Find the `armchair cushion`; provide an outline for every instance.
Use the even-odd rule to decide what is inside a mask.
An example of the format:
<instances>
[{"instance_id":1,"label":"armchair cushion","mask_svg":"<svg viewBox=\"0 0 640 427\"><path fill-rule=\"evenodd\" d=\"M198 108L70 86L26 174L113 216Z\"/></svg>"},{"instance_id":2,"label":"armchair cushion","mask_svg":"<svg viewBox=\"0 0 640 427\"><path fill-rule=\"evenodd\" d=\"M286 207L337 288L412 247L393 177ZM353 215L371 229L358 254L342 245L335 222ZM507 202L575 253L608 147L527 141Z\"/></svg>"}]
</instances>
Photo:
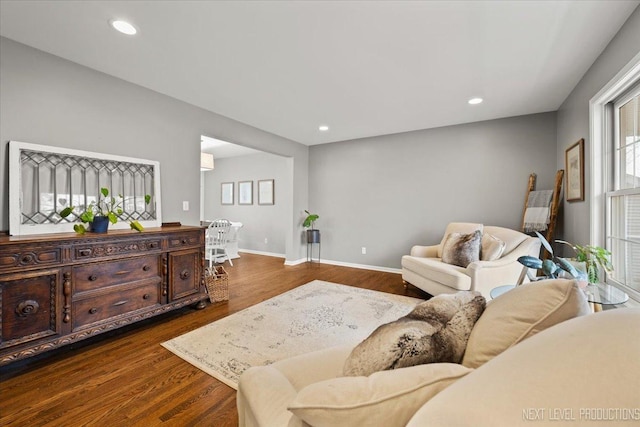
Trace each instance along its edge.
<instances>
[{"instance_id":1,"label":"armchair cushion","mask_svg":"<svg viewBox=\"0 0 640 427\"><path fill-rule=\"evenodd\" d=\"M494 261L500 258L503 254L506 248L506 243L502 240L486 232L482 237L481 246L481 250L480 259L484 261Z\"/></svg>"},{"instance_id":2,"label":"armchair cushion","mask_svg":"<svg viewBox=\"0 0 640 427\"><path fill-rule=\"evenodd\" d=\"M454 382L473 370L457 364L440 363L436 364L421 365L389 371L376 372L369 376L347 377L340 377L319 382L303 388L289 405L288 409L308 424L315 426L347 427L365 425L404 426L418 409L431 398Z\"/></svg>"},{"instance_id":3,"label":"armchair cushion","mask_svg":"<svg viewBox=\"0 0 640 427\"><path fill-rule=\"evenodd\" d=\"M452 233L448 235L443 245L442 261L446 263L466 268L471 262L479 261L480 257L480 245L482 237L482 233L477 229L475 232L467 234L456 233Z\"/></svg>"},{"instance_id":4,"label":"armchair cushion","mask_svg":"<svg viewBox=\"0 0 640 427\"><path fill-rule=\"evenodd\" d=\"M469 338L462 364L467 367L476 368L518 343L560 322L579 316L590 313L590 309L584 293L575 280L556 279L529 283L516 287L512 290L489 302L483 314L476 324Z\"/></svg>"},{"instance_id":5,"label":"armchair cushion","mask_svg":"<svg viewBox=\"0 0 640 427\"><path fill-rule=\"evenodd\" d=\"M480 233L483 233L484 224L470 223L449 223L445 231L444 235L440 243L437 248L437 257L440 258L442 257L443 249L444 244L446 240L451 233L455 233L466 234L473 233L476 231L480 231Z\"/></svg>"}]
</instances>

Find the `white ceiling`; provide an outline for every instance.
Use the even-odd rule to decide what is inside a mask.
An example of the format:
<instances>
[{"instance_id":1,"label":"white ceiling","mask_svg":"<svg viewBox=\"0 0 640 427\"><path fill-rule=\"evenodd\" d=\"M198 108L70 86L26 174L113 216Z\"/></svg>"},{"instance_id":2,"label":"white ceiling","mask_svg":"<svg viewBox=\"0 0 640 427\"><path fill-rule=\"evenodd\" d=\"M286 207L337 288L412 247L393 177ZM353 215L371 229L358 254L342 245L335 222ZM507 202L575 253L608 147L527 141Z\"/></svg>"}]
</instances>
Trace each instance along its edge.
<instances>
[{"instance_id":1,"label":"white ceiling","mask_svg":"<svg viewBox=\"0 0 640 427\"><path fill-rule=\"evenodd\" d=\"M261 153L261 151L255 150L250 148L213 138L202 135L201 138L201 151L204 152L213 154L215 159L235 157Z\"/></svg>"},{"instance_id":2,"label":"white ceiling","mask_svg":"<svg viewBox=\"0 0 640 427\"><path fill-rule=\"evenodd\" d=\"M165 1L1 1L0 6L0 31L1 35L295 141L309 145L519 115L556 110L626 20L640 1ZM130 20L140 31L136 36L124 36L109 28L108 21L115 18ZM466 101L475 95L486 99L480 106L469 106ZM318 132L319 124L330 125L330 132Z\"/></svg>"}]
</instances>

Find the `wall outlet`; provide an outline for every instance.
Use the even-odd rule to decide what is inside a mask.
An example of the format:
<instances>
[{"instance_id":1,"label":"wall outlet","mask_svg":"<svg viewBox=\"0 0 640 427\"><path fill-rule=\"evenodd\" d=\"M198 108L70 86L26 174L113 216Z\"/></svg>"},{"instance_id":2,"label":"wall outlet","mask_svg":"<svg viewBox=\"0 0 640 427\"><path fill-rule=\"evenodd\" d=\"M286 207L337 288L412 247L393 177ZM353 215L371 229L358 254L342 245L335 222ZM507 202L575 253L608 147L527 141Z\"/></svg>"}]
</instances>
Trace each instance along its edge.
<instances>
[{"instance_id":1,"label":"wall outlet","mask_svg":"<svg viewBox=\"0 0 640 427\"><path fill-rule=\"evenodd\" d=\"M189 202L187 201L183 201L182 204L183 211L189 211Z\"/></svg>"},{"instance_id":2,"label":"wall outlet","mask_svg":"<svg viewBox=\"0 0 640 427\"><path fill-rule=\"evenodd\" d=\"M361 252L364 256L367 252L366 247L362 247L361 250Z\"/></svg>"},{"instance_id":3,"label":"wall outlet","mask_svg":"<svg viewBox=\"0 0 640 427\"><path fill-rule=\"evenodd\" d=\"M268 239L266 236L264 239L264 243L267 244L268 244Z\"/></svg>"}]
</instances>

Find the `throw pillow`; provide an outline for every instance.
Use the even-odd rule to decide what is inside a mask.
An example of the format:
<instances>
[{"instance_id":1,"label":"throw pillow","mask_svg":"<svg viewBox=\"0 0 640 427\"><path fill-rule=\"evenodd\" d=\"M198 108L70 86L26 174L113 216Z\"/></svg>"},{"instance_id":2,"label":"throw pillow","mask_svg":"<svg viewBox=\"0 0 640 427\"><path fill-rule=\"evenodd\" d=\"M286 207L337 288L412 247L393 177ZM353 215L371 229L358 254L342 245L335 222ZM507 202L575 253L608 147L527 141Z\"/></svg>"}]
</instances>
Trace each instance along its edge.
<instances>
[{"instance_id":1,"label":"throw pillow","mask_svg":"<svg viewBox=\"0 0 640 427\"><path fill-rule=\"evenodd\" d=\"M591 311L585 295L575 280L555 279L528 283L514 288L488 303L484 312L472 331L468 341L462 364L475 369L507 349L533 335L556 324L575 317L590 313Z\"/></svg>"},{"instance_id":2,"label":"throw pillow","mask_svg":"<svg viewBox=\"0 0 640 427\"><path fill-rule=\"evenodd\" d=\"M311 384L300 390L287 409L310 425L319 426L345 427L371 425L396 426L404 426L424 403L444 389L473 370L457 364L443 364L422 365L393 371L377 372L368 377L340 377Z\"/></svg>"},{"instance_id":3,"label":"throw pillow","mask_svg":"<svg viewBox=\"0 0 640 427\"><path fill-rule=\"evenodd\" d=\"M480 256L481 233L479 230L469 234L451 233L447 238L443 246L442 261L446 263L459 266L465 268L472 262L478 261Z\"/></svg>"},{"instance_id":4,"label":"throw pillow","mask_svg":"<svg viewBox=\"0 0 640 427\"><path fill-rule=\"evenodd\" d=\"M481 244L481 252L480 259L486 261L492 261L496 260L500 258L504 252L506 247L506 243L500 239L490 234L485 233L482 237Z\"/></svg>"},{"instance_id":5,"label":"throw pillow","mask_svg":"<svg viewBox=\"0 0 640 427\"><path fill-rule=\"evenodd\" d=\"M343 372L345 376L367 376L377 371L387 370L429 363L442 362L459 363L462 359L468 338L475 323L484 309L486 299L478 292L462 291L455 294L442 294L419 304L408 314L395 321L380 326L367 338L352 350L351 354L346 359Z\"/></svg>"}]
</instances>

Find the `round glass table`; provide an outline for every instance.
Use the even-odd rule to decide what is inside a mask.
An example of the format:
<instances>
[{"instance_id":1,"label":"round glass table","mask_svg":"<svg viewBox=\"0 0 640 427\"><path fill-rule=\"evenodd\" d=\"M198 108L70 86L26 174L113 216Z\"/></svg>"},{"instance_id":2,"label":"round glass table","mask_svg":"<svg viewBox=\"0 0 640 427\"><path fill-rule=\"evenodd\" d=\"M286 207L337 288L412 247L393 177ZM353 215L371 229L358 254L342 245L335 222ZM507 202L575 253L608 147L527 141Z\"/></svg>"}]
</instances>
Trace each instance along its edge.
<instances>
[{"instance_id":1,"label":"round glass table","mask_svg":"<svg viewBox=\"0 0 640 427\"><path fill-rule=\"evenodd\" d=\"M603 305L615 305L622 304L628 301L629 297L625 292L613 286L603 283L599 283L595 284L590 284L583 288L589 302L589 303L593 304L594 311L601 311Z\"/></svg>"},{"instance_id":2,"label":"round glass table","mask_svg":"<svg viewBox=\"0 0 640 427\"><path fill-rule=\"evenodd\" d=\"M616 287L603 283L598 283L596 284L588 284L583 290L594 312L598 312L602 310L602 305L617 305L625 303L630 297L624 292ZM494 299L516 287L513 285L504 285L491 289L490 294L491 298Z\"/></svg>"}]
</instances>

